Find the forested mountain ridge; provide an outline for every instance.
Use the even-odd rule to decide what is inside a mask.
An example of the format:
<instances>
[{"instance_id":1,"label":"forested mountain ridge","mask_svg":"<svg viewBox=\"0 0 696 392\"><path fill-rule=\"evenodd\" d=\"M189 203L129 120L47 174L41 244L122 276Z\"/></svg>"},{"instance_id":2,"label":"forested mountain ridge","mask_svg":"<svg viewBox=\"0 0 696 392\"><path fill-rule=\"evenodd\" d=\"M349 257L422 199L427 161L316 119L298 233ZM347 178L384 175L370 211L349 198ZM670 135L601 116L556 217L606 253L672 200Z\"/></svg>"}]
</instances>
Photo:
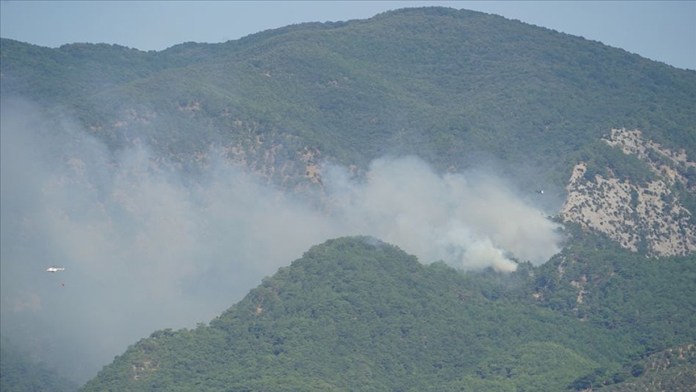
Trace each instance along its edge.
<instances>
[{"instance_id":1,"label":"forested mountain ridge","mask_svg":"<svg viewBox=\"0 0 696 392\"><path fill-rule=\"evenodd\" d=\"M2 44L2 79L5 96L16 94L74 112L87 127L117 147L137 134L143 140L181 154L204 150L210 143L231 144L244 130L263 136L276 133L298 137L300 146L315 146L326 155L348 163L362 164L387 152L417 153L432 161L440 156L444 167L468 163L456 158L476 150L486 152L510 162L525 160L558 163L558 157L593 142L614 127L641 128L646 137L670 147L681 147L694 154L694 115L691 109L696 88L696 72L680 70L586 40L486 14L440 8L422 8L389 12L364 20L341 23L305 24L265 32L222 44L182 44L161 52L145 52L109 45L71 44L54 50L6 40ZM195 138L185 130L196 124Z\"/></svg>"},{"instance_id":2,"label":"forested mountain ridge","mask_svg":"<svg viewBox=\"0 0 696 392\"><path fill-rule=\"evenodd\" d=\"M696 72L671 67L595 42L487 14L445 8L398 9L367 19L336 23L308 23L263 32L221 44L184 43L160 52L140 52L120 45L72 43L53 50L3 38L0 43L0 92L5 132L8 113L50 118L49 125L37 126L57 157L55 167L68 167L69 175L52 177L38 193L17 193L17 200L38 200L11 224L12 241L46 230L37 214L46 204L59 234L24 248L36 248L26 260L45 263L43 251L82 268L72 268L97 299L107 298L113 309L136 315L128 324L155 314L127 303L135 297L144 303L163 293L186 300L172 308L188 313L195 301L186 302L202 290L195 282L212 288L241 285L244 293L260 276L240 283L257 264L267 268L274 263L260 256L241 266L239 277L224 273L236 260L255 255L249 248L272 247L278 254L299 232L324 229L314 214L308 222L270 208L291 231L268 230L275 241L259 244L249 241L273 219L258 219L220 206L235 205L242 210L275 205L267 199L284 199L269 188L295 191L293 196L319 195L315 210L330 210L329 172L338 165L363 181L369 176L372 161L383 156L418 155L436 170L440 180L482 167L511 182L520 198L544 204L565 240L561 253L532 264L501 251L488 256L509 257L516 272L505 275L491 270L462 273L439 262L423 267L413 257L371 238L338 239L313 248L290 267L282 269L209 325L198 328L157 331L109 364L84 390L578 390L646 385L689 385L694 343L694 247L696 243ZM231 188L205 188L209 179L188 181L221 158L277 187L263 188L263 200L234 176L220 176ZM4 309L32 312L43 296L24 297ZM34 184L35 165L20 166L16 173L20 185ZM3 225L17 211L3 192ZM68 206L48 202L55 189L71 188L60 199ZM109 272L141 290L113 287ZM28 152L21 143L10 146L3 131L4 156L7 151ZM80 304L88 296L77 290L60 292ZM39 110L14 110L16 100L28 101ZM99 142L96 150L78 136L85 132ZM512 222L511 212L500 208L500 223ZM668 366L649 365L681 352ZM87 243L89 249L63 253L66 248ZM435 204L451 204L451 197L435 198ZM9 189L3 160L3 190ZM358 218L380 216L380 208ZM84 320L78 314L56 320ZM225 297L225 308L240 297ZM3 253L3 267L14 260ZM37 294L21 286L21 294Z\"/></svg>"},{"instance_id":3,"label":"forested mountain ridge","mask_svg":"<svg viewBox=\"0 0 696 392\"><path fill-rule=\"evenodd\" d=\"M576 164L588 165L591 173L609 169L620 179L637 174L647 181L657 176L635 165L636 159L604 148L601 138L613 129L640 130L643 139L683 153L691 163L696 152L696 72L677 69L591 41L491 15L444 8L418 8L387 12L369 19L335 23L309 23L267 31L222 44L181 44L160 52L144 52L114 45L70 44L53 50L3 39L0 56L3 98L17 96L38 102L58 119L68 115L115 150L143 141L156 152L189 166L204 163L212 146L224 150L227 158L272 181L290 188L321 184L322 163L334 162L364 170L370 161L384 155L416 154L442 170L456 171L493 159L510 178L525 179L516 184L527 191L544 188L555 194L563 194ZM673 251L653 251L654 255L691 252L694 235L684 235L677 227L666 241L687 243ZM670 191L688 209L694 207L693 172L684 191ZM636 238L627 247L638 249ZM686 231L695 231L692 219Z\"/></svg>"},{"instance_id":4,"label":"forested mountain ridge","mask_svg":"<svg viewBox=\"0 0 696 392\"><path fill-rule=\"evenodd\" d=\"M574 390L633 382L648 369L659 380L660 371L642 361L640 357L694 341L694 317L687 309L695 307L692 296L652 295L654 289L686 293L694 286L695 265L685 260L668 261L659 267L623 255L610 247L601 252L580 247L568 250L544 268L563 270L563 277L527 266L511 274L489 272L461 274L439 262L426 267L396 247L368 237L332 239L307 251L303 257L271 277L207 326L201 325L191 330L159 331L132 346L83 387L84 391L157 389L214 391L231 390L453 390L502 391L525 390L553 391ZM583 275L587 299L576 302L575 279ZM691 373L682 369L683 379L674 378L671 384L685 386ZM649 270L660 267L663 275L655 281ZM674 279L674 289L664 285L664 279ZM673 307L683 307L682 315ZM665 350L668 359L675 355Z\"/></svg>"}]
</instances>

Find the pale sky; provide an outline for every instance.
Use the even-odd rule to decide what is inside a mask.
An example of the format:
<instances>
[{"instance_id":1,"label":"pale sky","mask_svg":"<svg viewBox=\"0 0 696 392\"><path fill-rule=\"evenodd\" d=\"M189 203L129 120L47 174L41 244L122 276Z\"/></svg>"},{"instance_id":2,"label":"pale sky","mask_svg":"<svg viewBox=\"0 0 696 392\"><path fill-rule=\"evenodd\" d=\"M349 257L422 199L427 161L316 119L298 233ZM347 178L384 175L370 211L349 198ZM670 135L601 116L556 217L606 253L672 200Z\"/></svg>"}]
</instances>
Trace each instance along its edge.
<instances>
[{"instance_id":1,"label":"pale sky","mask_svg":"<svg viewBox=\"0 0 696 392\"><path fill-rule=\"evenodd\" d=\"M235 39L264 30L305 22L339 21L368 18L386 10L434 5L475 10L499 15L593 40L681 68L696 69L696 1L232 1L13 1L1 0L0 5L0 36L47 47L54 47L73 42L112 43L143 50L162 50L183 42L196 42L217 43Z\"/></svg>"}]
</instances>

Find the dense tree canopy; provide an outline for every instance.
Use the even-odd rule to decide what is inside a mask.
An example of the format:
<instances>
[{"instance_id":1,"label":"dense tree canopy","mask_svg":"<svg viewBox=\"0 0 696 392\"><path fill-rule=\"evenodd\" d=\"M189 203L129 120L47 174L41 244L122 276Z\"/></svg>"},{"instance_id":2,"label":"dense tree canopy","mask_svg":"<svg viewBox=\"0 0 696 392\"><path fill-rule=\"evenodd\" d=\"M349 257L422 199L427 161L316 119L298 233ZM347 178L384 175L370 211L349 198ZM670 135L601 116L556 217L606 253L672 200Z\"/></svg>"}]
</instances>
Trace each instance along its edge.
<instances>
[{"instance_id":1,"label":"dense tree canopy","mask_svg":"<svg viewBox=\"0 0 696 392\"><path fill-rule=\"evenodd\" d=\"M312 146L342 163L364 165L383 154L417 154L441 168L463 167L483 157L493 157L512 167L524 163L540 172L543 179L563 184L577 158L587 159L602 171L608 164L619 167L631 176L645 176L620 155L596 152L596 141L612 128L641 128L648 138L674 148L685 148L692 156L696 151L696 72L677 69L595 42L479 12L441 8L421 8L388 12L369 19L340 23L310 23L272 30L221 44L181 44L160 52L144 52L114 45L70 44L53 50L4 39L1 46L3 96L17 95L37 101L59 113L73 115L116 149L136 137L164 153L183 159L214 144L223 145L262 138L273 139L291 149Z\"/></svg>"},{"instance_id":2,"label":"dense tree canopy","mask_svg":"<svg viewBox=\"0 0 696 392\"><path fill-rule=\"evenodd\" d=\"M309 249L304 256L266 280L238 303L210 323L192 330L158 331L133 346L84 387L84 391L115 390L317 390L548 390L581 389L585 384L610 385L640 376L641 357L695 341L696 322L693 296L683 295L696 287L696 266L691 260L677 259L654 263L617 249L595 250L579 244L544 267L521 266L513 275L488 271L461 273L440 263L425 266L396 247L365 237L335 239ZM580 289L588 293L582 302L577 300ZM579 289L576 283L582 280L586 285Z\"/></svg>"}]
</instances>

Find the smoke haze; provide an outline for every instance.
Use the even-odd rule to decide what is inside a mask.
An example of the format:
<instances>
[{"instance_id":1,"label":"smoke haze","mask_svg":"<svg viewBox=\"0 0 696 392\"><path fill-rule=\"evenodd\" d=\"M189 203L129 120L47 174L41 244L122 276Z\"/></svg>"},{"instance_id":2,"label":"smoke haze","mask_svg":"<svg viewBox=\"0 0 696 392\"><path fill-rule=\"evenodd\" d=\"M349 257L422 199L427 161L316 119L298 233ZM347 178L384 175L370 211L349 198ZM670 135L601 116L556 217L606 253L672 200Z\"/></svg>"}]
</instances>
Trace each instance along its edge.
<instances>
[{"instance_id":1,"label":"smoke haze","mask_svg":"<svg viewBox=\"0 0 696 392\"><path fill-rule=\"evenodd\" d=\"M558 232L558 225L548 220L541 211L525 203L498 179L476 170L465 173L438 175L423 161L415 157L381 158L371 164L365 182L351 181L345 170L338 167L330 168L327 182L330 195L335 199L340 217L337 221L354 231L374 236L397 245L425 262L443 260L456 267L467 269L493 268L505 271L514 271L517 265L510 257L536 264L543 263L560 250L559 245L561 238Z\"/></svg>"},{"instance_id":2,"label":"smoke haze","mask_svg":"<svg viewBox=\"0 0 696 392\"><path fill-rule=\"evenodd\" d=\"M556 225L545 218L541 211L524 202L499 179L478 171L440 175L417 157L382 158L373 162L364 178L353 178L345 168L327 165L323 169L324 209L259 182L212 150L206 173L193 179L140 145L115 153L66 120L57 129L46 124L31 105L3 102L1 120L1 310L2 333L79 383L84 382L129 346L157 329L189 327L212 319L277 270L303 254L310 246L342 235L370 235L394 244L428 262L440 260L464 269L492 267L504 271L515 270L515 259L540 264L558 251L561 239ZM67 270L53 274L44 271L52 264Z\"/></svg>"}]
</instances>

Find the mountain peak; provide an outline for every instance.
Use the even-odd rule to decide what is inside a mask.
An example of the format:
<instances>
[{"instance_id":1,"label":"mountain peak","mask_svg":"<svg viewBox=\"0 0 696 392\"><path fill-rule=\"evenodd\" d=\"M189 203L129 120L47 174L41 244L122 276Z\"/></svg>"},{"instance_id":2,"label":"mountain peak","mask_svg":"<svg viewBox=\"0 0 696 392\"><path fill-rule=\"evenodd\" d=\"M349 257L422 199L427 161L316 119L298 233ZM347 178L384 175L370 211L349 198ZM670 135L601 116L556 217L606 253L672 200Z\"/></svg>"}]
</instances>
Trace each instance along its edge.
<instances>
[{"instance_id":1,"label":"mountain peak","mask_svg":"<svg viewBox=\"0 0 696 392\"><path fill-rule=\"evenodd\" d=\"M330 302L351 296L357 292L390 295L385 292L405 281L415 282L423 278L424 268L415 257L407 254L397 247L368 236L334 238L312 247L299 259L292 262L290 266L281 268L271 277L266 278L260 286L252 291L236 306L231 309L213 324L218 325L239 317L239 307L247 309L246 314L255 316L278 317L283 314L301 312L304 305L298 305L295 299L306 294L322 303ZM370 296L352 300L352 304L357 307L369 305Z\"/></svg>"},{"instance_id":2,"label":"mountain peak","mask_svg":"<svg viewBox=\"0 0 696 392\"><path fill-rule=\"evenodd\" d=\"M84 391L115 390L262 390L277 391L300 390L461 390L466 387L484 391L529 386L536 390L562 390L572 383L583 386L587 380L603 380L622 366L632 366L628 359L636 351L634 340L644 337L641 331L626 336L622 324L631 325L635 312L611 311L612 327L602 327L604 313L595 310L585 319L552 311L531 296L525 298L495 279L509 275L464 274L436 265L427 268L397 248L370 237L347 237L330 240L307 251L304 256L276 273L218 318L193 330L161 330L132 346L84 387ZM606 306L601 298L602 286L587 293L588 306ZM572 297L572 293L547 291L551 307ZM659 327L672 322L654 315L664 307L652 306L646 316ZM608 286L641 285L624 278L617 271ZM688 321L674 323L675 335L688 325ZM639 268L655 268L652 263L635 264Z\"/></svg>"},{"instance_id":3,"label":"mountain peak","mask_svg":"<svg viewBox=\"0 0 696 392\"><path fill-rule=\"evenodd\" d=\"M368 270L385 274L398 273L400 269L414 270L420 267L416 258L408 254L397 247L370 236L354 236L331 239L322 244L313 246L304 254L303 258L292 263L295 268L303 268L309 271L316 266L326 264L335 264L341 271Z\"/></svg>"}]
</instances>

